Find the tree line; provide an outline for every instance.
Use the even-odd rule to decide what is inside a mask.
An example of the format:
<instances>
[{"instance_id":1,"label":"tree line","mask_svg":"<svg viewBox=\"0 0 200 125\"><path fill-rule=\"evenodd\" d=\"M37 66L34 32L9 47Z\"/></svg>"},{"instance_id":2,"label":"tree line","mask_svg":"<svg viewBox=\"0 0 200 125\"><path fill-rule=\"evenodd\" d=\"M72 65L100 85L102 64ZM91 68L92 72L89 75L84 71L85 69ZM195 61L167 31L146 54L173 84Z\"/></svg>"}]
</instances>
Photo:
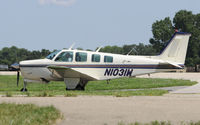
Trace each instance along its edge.
<instances>
[{"instance_id":1,"label":"tree line","mask_svg":"<svg viewBox=\"0 0 200 125\"><path fill-rule=\"evenodd\" d=\"M52 52L54 52L49 50L43 49L40 51L30 51L26 49L22 48L18 48L15 46L11 46L13 47L5 47L1 50L0 51L0 64L11 65L15 63L17 63L23 60L27 60L38 59L44 58ZM141 43L137 45L136 44L128 45L124 45L123 47L115 46L106 46L102 48L101 48L100 52L104 52L120 54L127 54L129 53L131 55L153 55L156 53L151 45L145 45L142 43ZM76 49L83 50L82 48L78 48ZM88 49L87 49L89 51L93 51Z\"/></svg>"},{"instance_id":2,"label":"tree line","mask_svg":"<svg viewBox=\"0 0 200 125\"><path fill-rule=\"evenodd\" d=\"M37 59L44 58L51 53L49 50L43 49L40 51L30 51L26 49L22 48L18 48L14 46L13 46L9 48L8 47L4 47L1 51L0 49L0 64L10 65L9 66L12 64L20 62L18 61L26 60Z\"/></svg>"},{"instance_id":3,"label":"tree line","mask_svg":"<svg viewBox=\"0 0 200 125\"><path fill-rule=\"evenodd\" d=\"M106 46L102 48L101 48L100 52L104 52L121 54L140 55L155 55L159 54L162 49L164 48L171 37L174 33L176 29L181 32L188 32L192 34L188 47L187 55L186 60L186 66L191 66L196 67L199 63L200 65L200 13L198 14L194 14L190 11L185 10L181 10L177 12L172 20L168 17L164 18L165 19L155 21L152 25L152 30L153 38L150 38L149 42L150 43L146 45L142 43L129 45L125 45L121 47L117 46ZM52 52L49 50L43 49L40 51L30 51L26 49L22 48L18 48L14 46L10 47L10 48L6 47L1 50L0 51L0 64L5 64L10 65L16 62L18 62L22 60L26 60L44 58L49 54ZM82 48L78 48L76 49L80 49Z\"/></svg>"}]
</instances>

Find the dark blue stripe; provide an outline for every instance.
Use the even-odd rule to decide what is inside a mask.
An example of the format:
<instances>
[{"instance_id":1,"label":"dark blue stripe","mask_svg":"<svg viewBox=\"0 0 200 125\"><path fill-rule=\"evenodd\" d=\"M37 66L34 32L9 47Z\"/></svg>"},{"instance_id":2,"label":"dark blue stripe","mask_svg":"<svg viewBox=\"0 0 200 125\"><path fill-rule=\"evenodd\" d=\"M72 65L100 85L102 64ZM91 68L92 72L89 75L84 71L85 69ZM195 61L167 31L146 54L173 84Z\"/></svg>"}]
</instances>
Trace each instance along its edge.
<instances>
[{"instance_id":1,"label":"dark blue stripe","mask_svg":"<svg viewBox=\"0 0 200 125\"><path fill-rule=\"evenodd\" d=\"M148 65L150 64L142 65L131 65L122 64L118 65L50 65L52 66L61 66L69 68L127 68L142 69L180 69L180 68L170 65ZM39 68L44 67L42 68L49 66L49 65L20 65L20 67L32 67ZM179 66L183 67L185 65L179 64Z\"/></svg>"}]
</instances>

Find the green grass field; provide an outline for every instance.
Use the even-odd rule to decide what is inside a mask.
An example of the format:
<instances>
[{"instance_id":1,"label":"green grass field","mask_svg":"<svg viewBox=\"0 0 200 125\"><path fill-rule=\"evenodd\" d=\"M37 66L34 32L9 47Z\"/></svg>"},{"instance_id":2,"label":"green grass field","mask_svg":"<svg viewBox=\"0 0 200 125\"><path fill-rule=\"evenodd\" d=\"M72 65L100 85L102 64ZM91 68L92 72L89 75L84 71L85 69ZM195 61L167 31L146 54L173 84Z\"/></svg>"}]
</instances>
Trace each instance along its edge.
<instances>
[{"instance_id":1,"label":"green grass field","mask_svg":"<svg viewBox=\"0 0 200 125\"><path fill-rule=\"evenodd\" d=\"M62 117L61 113L55 108L52 106L43 107L39 107L35 105L31 104L15 104L3 103L1 104L0 105L0 125L51 125L55 124L56 120L60 118L61 119Z\"/></svg>"},{"instance_id":2,"label":"green grass field","mask_svg":"<svg viewBox=\"0 0 200 125\"><path fill-rule=\"evenodd\" d=\"M19 95L24 94L28 96L49 96L62 95L67 96L88 95L111 95L119 97L124 96L144 95L144 96L148 95L149 96L158 96L167 93L167 91L165 90L160 90L150 89L153 88L163 87L178 86L190 86L196 84L196 82L194 82L187 80L164 79L158 79L138 78L127 78L117 79L111 80L109 85L106 81L92 81L87 84L85 91L67 91L65 90L66 86L65 86L64 82L51 82L48 84L33 83L29 83L27 87L28 91L28 92L23 93L19 91L23 86L23 81L21 77L20 79L20 83L18 87L17 88L16 81L16 76L0 76L0 94L2 95L11 96L21 94ZM141 90L133 91L127 89L129 89L143 89L145 90ZM126 90L127 91L120 91L122 90Z\"/></svg>"}]
</instances>

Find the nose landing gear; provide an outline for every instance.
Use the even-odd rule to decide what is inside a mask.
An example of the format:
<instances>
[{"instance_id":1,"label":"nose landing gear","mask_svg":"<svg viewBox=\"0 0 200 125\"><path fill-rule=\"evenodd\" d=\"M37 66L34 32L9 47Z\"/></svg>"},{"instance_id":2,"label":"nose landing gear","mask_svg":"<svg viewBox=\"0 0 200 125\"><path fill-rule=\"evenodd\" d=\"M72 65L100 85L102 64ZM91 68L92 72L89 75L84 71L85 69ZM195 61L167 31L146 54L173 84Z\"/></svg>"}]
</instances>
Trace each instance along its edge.
<instances>
[{"instance_id":1,"label":"nose landing gear","mask_svg":"<svg viewBox=\"0 0 200 125\"><path fill-rule=\"evenodd\" d=\"M27 82L25 80L24 83L23 88L19 91L23 92L27 92L28 91L26 87L27 86Z\"/></svg>"}]
</instances>

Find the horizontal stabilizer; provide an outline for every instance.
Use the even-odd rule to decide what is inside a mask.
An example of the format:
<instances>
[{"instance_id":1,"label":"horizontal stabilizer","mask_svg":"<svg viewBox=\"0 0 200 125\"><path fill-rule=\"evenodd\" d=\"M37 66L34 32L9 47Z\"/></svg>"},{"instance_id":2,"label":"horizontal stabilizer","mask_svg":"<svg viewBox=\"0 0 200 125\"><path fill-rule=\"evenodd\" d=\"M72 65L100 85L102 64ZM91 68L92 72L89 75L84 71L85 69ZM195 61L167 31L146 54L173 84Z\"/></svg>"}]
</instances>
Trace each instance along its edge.
<instances>
[{"instance_id":1,"label":"horizontal stabilizer","mask_svg":"<svg viewBox=\"0 0 200 125\"><path fill-rule=\"evenodd\" d=\"M180 65L176 63L167 61L165 62L160 63L163 64L168 64L180 69L182 69L185 68Z\"/></svg>"}]
</instances>

